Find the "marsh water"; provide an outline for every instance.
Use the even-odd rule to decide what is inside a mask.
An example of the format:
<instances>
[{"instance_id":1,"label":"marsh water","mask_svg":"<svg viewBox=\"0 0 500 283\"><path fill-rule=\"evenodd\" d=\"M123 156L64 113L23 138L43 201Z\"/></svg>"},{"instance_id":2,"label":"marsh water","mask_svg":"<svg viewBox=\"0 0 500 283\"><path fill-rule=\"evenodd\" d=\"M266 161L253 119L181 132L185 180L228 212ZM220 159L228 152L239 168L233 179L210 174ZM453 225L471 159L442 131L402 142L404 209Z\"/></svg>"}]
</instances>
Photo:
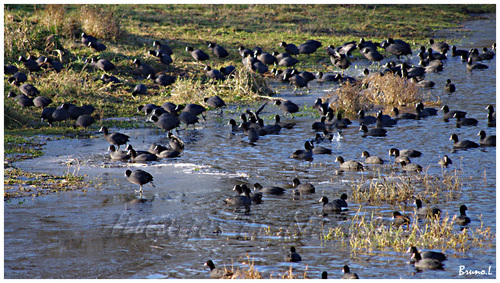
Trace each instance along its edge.
<instances>
[{"instance_id":1,"label":"marsh water","mask_svg":"<svg viewBox=\"0 0 500 283\"><path fill-rule=\"evenodd\" d=\"M472 229L484 225L496 233L496 147L453 151L450 135L456 133L462 139L477 141L477 133L484 129L488 135L495 134L495 128L486 128L486 105L496 105L496 59L484 62L489 68L481 71L467 72L463 61L449 57L443 72L428 74L426 78L437 84L430 92L451 108L467 111L467 117L479 119L478 126L456 128L454 121L444 122L441 114L420 120L404 120L388 130L387 138L362 138L358 123L354 122L331 142L320 144L333 150L332 155L315 155L312 162L296 160L289 157L295 150L303 148L304 141L315 137L310 125L316 120L310 114L293 118L297 125L292 129L283 129L280 134L265 136L251 145L242 134L231 134L227 123L230 118L237 118L245 108L228 107L221 116L212 111L207 114L207 119L194 129L182 130L179 135L187 145L181 157L147 164L133 164L109 160L108 143L96 132L97 138L53 140L46 143L43 157L19 162L14 165L28 171L60 174L71 172L84 175L96 185L85 190L62 192L33 198L15 199L4 202L4 278L209 278L209 270L203 263L211 258L217 266L244 268L250 259L263 277L278 276L292 266L295 275L307 272L308 278L320 278L321 271L328 271L330 278L341 278L341 266L346 264L362 278L479 278L471 276L459 276L459 266L480 270L491 268L492 275L484 278L496 277L496 245L482 249L474 248L464 253L445 251L449 256L443 271L426 271L417 273L412 265L407 264L410 255L387 249L353 253L337 241L322 240L321 235L329 228L348 223L362 205L363 210L390 221L391 212L402 207L387 205L368 206L362 203L349 202L349 209L338 215L322 216L320 199L322 195L334 199L344 192L350 195L352 182L360 182L402 171L393 165L387 151L392 147L417 149L423 152L423 156L411 160L423 166L429 175L440 176L443 168L436 162L446 153L454 162L448 170L461 169L464 186L454 199L442 199L433 204L449 215L456 215L461 204L467 204ZM233 194L233 185L244 183L250 185L256 182L287 188L283 196L265 196L262 204L252 205L250 213L227 208L222 201ZM465 26L474 31L456 46L462 49L489 47L495 40L495 15L491 19L470 23ZM309 94L273 83L280 92L277 96L311 107L315 100L337 86L311 82ZM111 129L128 134L135 149L147 150L152 143L166 144L166 135L146 122L144 127L136 129ZM364 150L385 159L387 164L378 169L370 167L365 172L340 172L335 156L362 161L361 154ZM144 185L145 202L138 202L137 186L128 182L124 176L126 168L146 170L154 176L155 187ZM292 196L291 181L295 177L316 187L316 193L299 197ZM304 261L291 264L283 260L290 247L294 245ZM367 64L364 60L357 60L347 71L347 75L358 76ZM270 102L261 114L269 124L274 114L283 114ZM449 77L458 88L452 95L444 94L443 86ZM418 64L415 51L409 63ZM409 203L404 210L411 211L413 205ZM137 121L145 120L144 116L136 116ZM248 105L254 110L260 105Z\"/></svg>"}]
</instances>

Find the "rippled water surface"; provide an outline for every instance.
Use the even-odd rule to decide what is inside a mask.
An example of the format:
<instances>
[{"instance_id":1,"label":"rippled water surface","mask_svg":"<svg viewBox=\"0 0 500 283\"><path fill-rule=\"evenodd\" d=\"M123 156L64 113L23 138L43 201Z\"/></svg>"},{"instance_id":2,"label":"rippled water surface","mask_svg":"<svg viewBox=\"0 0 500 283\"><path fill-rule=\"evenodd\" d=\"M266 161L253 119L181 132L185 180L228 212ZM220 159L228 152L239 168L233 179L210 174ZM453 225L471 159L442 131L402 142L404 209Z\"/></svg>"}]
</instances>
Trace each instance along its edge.
<instances>
[{"instance_id":1,"label":"rippled water surface","mask_svg":"<svg viewBox=\"0 0 500 283\"><path fill-rule=\"evenodd\" d=\"M419 149L424 156L411 160L426 168L429 175L439 176L443 171L436 161L446 153L454 162L452 169L463 168L464 190L453 200L443 200L436 203L446 214L455 215L460 204L467 204L472 228L479 227L481 217L483 224L496 232L496 147L454 151L449 136L456 132L461 139L477 140L476 134L482 129L489 134L495 134L495 128L486 128L486 105L495 104L496 82L496 60L483 62L489 66L487 70L468 73L459 58L449 58L442 73L428 74L427 78L437 83L431 94L453 109L461 109L480 121L477 127L456 128L453 121L446 124L439 115L418 121L400 121L397 126L388 129L387 138L362 138L356 121L331 143L320 145L333 149L333 155L315 155L312 163L291 159L290 155L315 135L310 126L315 119L309 115L295 117L296 126L277 135L264 136L252 146L241 134L230 134L227 120L238 117L241 109L230 108L221 116L209 112L206 122L193 129L181 131L180 136L186 143L186 149L180 158L143 165L110 161L107 150L108 144L101 138L48 141L42 157L17 163L18 167L33 171L59 174L75 170L100 184L97 189L91 188L85 191L65 192L17 201L5 202L5 278L208 278L208 271L202 264L210 258L218 265L241 267L250 258L264 277L281 274L291 266L283 260L291 245L296 246L304 261L292 265L296 274L306 271L310 278L318 278L325 269L333 279L341 277L341 266L348 264L361 278L458 278L458 267L462 265L476 269L487 269L490 265L495 275L495 247L449 256L444 271L415 273L414 267L407 264L410 255L387 250L355 254L335 241L321 241L320 233L350 220L362 205L363 209L389 221L392 211L401 209L390 205L372 206L349 202L349 210L337 215L321 216L320 196L336 198L343 192L351 193L351 183L387 174L394 169L390 165L382 167L379 172L371 167L365 172L339 172L335 156L361 161L361 151L366 150L389 161L388 151L391 147ZM256 182L266 185L278 185L288 189L284 196L265 196L262 204L252 206L250 213L226 209L222 200L234 194L232 189L235 184ZM141 129L114 129L131 136L131 144L137 149L146 150L152 142L166 144L165 135L149 124ZM146 202L137 202L136 186L128 182L123 175L127 168L141 168L153 174L156 188L148 184L144 186ZM464 40L460 48L490 46L495 40L495 19L479 24L488 27ZM312 106L315 99L333 87L312 82L310 94L298 96L278 85L280 96L302 105ZM317 193L297 198L292 197L290 185L294 177L314 184ZM269 102L261 115L269 122L279 110ZM444 94L443 87L449 77L457 86L457 92L451 95ZM357 76L366 64L358 60L346 73ZM409 63L418 63L415 55ZM478 29L475 22L471 29Z\"/></svg>"}]
</instances>

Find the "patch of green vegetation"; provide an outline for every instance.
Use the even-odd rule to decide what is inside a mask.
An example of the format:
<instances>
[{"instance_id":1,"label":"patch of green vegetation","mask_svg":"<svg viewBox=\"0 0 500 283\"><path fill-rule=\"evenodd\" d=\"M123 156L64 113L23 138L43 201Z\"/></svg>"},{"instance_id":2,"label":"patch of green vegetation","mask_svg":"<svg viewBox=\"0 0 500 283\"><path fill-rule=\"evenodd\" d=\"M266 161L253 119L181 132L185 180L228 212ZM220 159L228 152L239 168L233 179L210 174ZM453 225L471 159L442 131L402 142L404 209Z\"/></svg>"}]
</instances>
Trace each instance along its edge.
<instances>
[{"instance_id":1,"label":"patch of green vegetation","mask_svg":"<svg viewBox=\"0 0 500 283\"><path fill-rule=\"evenodd\" d=\"M59 176L41 173L37 173L27 172L18 168L13 167L9 167L4 169L4 200L8 201L13 198L34 197L50 193L72 190L86 190L88 187L88 183L84 181L84 177L69 173Z\"/></svg>"}]
</instances>

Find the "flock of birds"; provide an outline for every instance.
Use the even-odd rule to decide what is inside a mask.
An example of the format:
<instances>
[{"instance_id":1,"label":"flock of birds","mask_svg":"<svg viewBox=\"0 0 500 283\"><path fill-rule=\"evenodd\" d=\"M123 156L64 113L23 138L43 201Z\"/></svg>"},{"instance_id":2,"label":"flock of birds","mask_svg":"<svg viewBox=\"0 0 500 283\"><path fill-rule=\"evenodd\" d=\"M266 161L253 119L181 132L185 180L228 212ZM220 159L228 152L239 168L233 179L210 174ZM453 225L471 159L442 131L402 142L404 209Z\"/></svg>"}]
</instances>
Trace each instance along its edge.
<instances>
[{"instance_id":1,"label":"flock of birds","mask_svg":"<svg viewBox=\"0 0 500 283\"><path fill-rule=\"evenodd\" d=\"M257 47L252 50L240 46L238 50L242 58L243 65L256 73L277 78L280 82L293 84L296 88L308 88L308 83L314 79L322 83L353 83L357 80L342 73L351 66L350 55L356 48L368 60L379 65L384 56L378 49L384 49L386 53L397 57L413 55L410 45L402 40L390 38L380 43L363 40L348 42L336 48L331 45L325 48L332 64L342 72L332 74L301 72L293 68L299 61L298 54L311 55L322 46L321 42L310 40L298 46L282 41L279 46L286 51L282 53L268 53ZM169 145L152 144L147 151L135 150L129 143L129 136L116 132L111 133L106 126L99 130L109 142L110 159L134 162L147 162L180 156L185 146L183 141L172 132L184 124L186 128L200 122L200 116L205 120L203 113L207 110L206 106L214 109L226 106L225 102L218 96L204 98L205 106L199 104L176 105L167 101L163 105L145 104L137 109L159 128L165 131L169 140ZM14 98L24 108L34 106L42 108L41 119L50 123L74 120L74 127L89 127L98 120L91 115L95 109L92 105L79 106L69 103L64 103L58 107L48 107L53 102L50 98L42 96L35 86L27 82L28 76L13 65L4 65L5 74L10 74L9 83L15 85L22 94L9 92L8 97ZM426 73L442 71L450 47L444 42L434 42L431 38L428 49L422 46L418 54L420 59L419 66L410 66L406 64L387 63L377 74L382 76L388 73L392 73L417 83L422 87L433 87L435 83L424 78ZM347 128L353 122L339 114L335 114L329 103L318 98L313 107L322 115L321 120L313 123L311 128L317 132L315 138L304 143L304 149L296 150L290 157L311 161L314 154L331 154L331 150L317 145L323 141L332 139L336 131ZM377 112L375 116L368 116L362 109L358 114L357 121L364 136L386 136L387 132L385 128L397 125L398 120L405 119L419 120L437 114L437 109L424 107L423 102L415 105L415 113L401 112L396 108L392 108L393 116ZM274 124L265 125L259 114L265 107L267 102L255 112L248 110L240 116L241 122L230 119L232 134L243 133L251 143L257 142L260 137L294 127L294 120L282 121L280 116L276 115ZM267 188L255 182L253 191L245 184L234 186L235 195L223 201L229 206L250 208L252 204L261 202L263 194L281 195L286 191L282 188L273 186ZM477 49L459 50L452 45L451 57L462 57L468 71L484 69L489 67L479 61L491 60L495 54L485 48L481 54ZM417 269L442 269L446 256L441 253L427 251L420 254L414 246L407 251L412 254L412 261ZM20 56L19 60L30 73L48 70L59 72L64 68L63 63L47 57ZM412 162L409 158L419 157L422 153L416 150L392 148L389 152L405 172L421 172L423 167ZM176 77L162 73L138 59L132 62L143 76L157 84L167 86L175 83ZM106 83L121 83L118 78L110 74L117 67L105 58L91 58L86 61L90 66L105 72L100 79ZM450 137L454 147L463 149L484 146L496 146L496 136L488 136L481 129L479 143L467 140L459 140L455 133ZM451 110L446 105L441 108L445 122L455 117L457 127L478 125L478 120L466 117L466 111ZM140 187L139 193L142 200L143 185L150 183L154 186L152 174L139 169L125 171L126 179ZM347 194L342 194L340 198L330 201L325 195L318 201L324 204L321 211L325 214L336 213L347 208ZM157 48L147 53L155 57L166 67L173 63L171 56L174 51L167 45L154 40L153 47ZM207 76L214 80L232 79L236 68L230 65L216 70L207 65L204 69ZM274 104L287 116L299 112L300 107L291 101L279 99ZM346 160L341 155L336 158L341 170L363 170L366 166L354 160ZM94 37L83 33L81 38L82 44L100 52L106 50L106 46ZM417 209L417 217L439 217L440 209L424 207L418 198L415 202ZM315 192L314 185L294 179L294 194L309 194ZM208 61L210 56L202 50L189 46L185 50L198 62ZM230 273L222 268L217 268L210 259L206 264L210 269L210 277L215 278L229 277ZM229 52L218 44L209 43L208 47L216 57L222 59L229 56ZM395 210L392 223L397 227L410 224L410 218ZM487 127L496 127L496 117L493 105L487 105ZM465 212L468 208L463 204L456 222L462 227L471 222ZM363 151L364 164L383 164L383 159ZM293 246L284 260L293 262L302 261L300 256ZM134 87L132 95L147 94L147 86L141 83ZM359 278L356 274L351 272L345 264L343 278ZM449 78L444 90L451 93L457 89ZM438 162L445 167L453 163L447 155ZM127 144L126 150L120 150L120 146ZM365 76L374 74L365 69ZM325 270L321 278L328 278ZM288 69L278 70L281 66ZM374 123L374 128L367 128Z\"/></svg>"}]
</instances>

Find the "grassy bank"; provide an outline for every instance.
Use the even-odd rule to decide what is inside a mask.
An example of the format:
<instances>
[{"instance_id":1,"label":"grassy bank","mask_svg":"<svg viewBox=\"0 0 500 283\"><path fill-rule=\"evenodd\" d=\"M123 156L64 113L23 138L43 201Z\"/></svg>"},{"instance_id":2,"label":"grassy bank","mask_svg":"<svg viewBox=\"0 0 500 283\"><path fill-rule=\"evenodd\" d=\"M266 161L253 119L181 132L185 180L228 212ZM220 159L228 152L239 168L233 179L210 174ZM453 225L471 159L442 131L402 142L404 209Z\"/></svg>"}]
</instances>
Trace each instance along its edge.
<instances>
[{"instance_id":1,"label":"grassy bank","mask_svg":"<svg viewBox=\"0 0 500 283\"><path fill-rule=\"evenodd\" d=\"M30 75L28 81L37 87L42 95L52 98L56 105L67 101L78 105L92 104L97 108L101 118L134 116L136 106L146 103L162 103L167 100L179 103L202 102L204 97L217 94L229 102L235 103L258 99L260 95L273 95L272 90L265 86L255 74L241 73L238 80L220 84L209 81L203 71L204 65L195 63L184 47L191 46L208 51L207 42L213 41L227 48L230 54L229 59L217 59L209 52L212 57L207 64L217 68L231 64L241 69L242 64L237 49L241 45L251 48L260 46L267 51L284 51L278 46L281 41L299 44L309 39L319 40L325 47L331 44L337 46L344 42L363 38L379 41L389 37L400 38L418 44L425 44L434 31L442 29L459 29L461 22L473 19L472 13L494 12L494 5L5 5L5 61L21 68L22 64L16 60L21 55L47 56L62 61L65 67L60 73L40 72ZM50 132L46 124L38 122L40 113L36 110L29 111L22 109L11 99L5 97L6 129L38 129ZM158 71L163 70L177 77L177 83L168 87L159 86L141 76L131 62L137 58L150 65ZM93 71L84 60L93 56L110 60L118 67L111 73L121 80L121 84L109 85L97 80L102 74L101 70ZM168 43L174 52L172 56L174 62L167 68L147 53L152 47L153 40L160 40ZM309 57L301 56L297 69L311 70L311 66L320 63L332 67L323 49ZM104 52L96 52L80 43L81 31L95 36L108 47ZM144 83L149 89L147 95L131 96L131 91L137 83ZM5 77L4 94L16 90L15 86L8 84Z\"/></svg>"}]
</instances>

